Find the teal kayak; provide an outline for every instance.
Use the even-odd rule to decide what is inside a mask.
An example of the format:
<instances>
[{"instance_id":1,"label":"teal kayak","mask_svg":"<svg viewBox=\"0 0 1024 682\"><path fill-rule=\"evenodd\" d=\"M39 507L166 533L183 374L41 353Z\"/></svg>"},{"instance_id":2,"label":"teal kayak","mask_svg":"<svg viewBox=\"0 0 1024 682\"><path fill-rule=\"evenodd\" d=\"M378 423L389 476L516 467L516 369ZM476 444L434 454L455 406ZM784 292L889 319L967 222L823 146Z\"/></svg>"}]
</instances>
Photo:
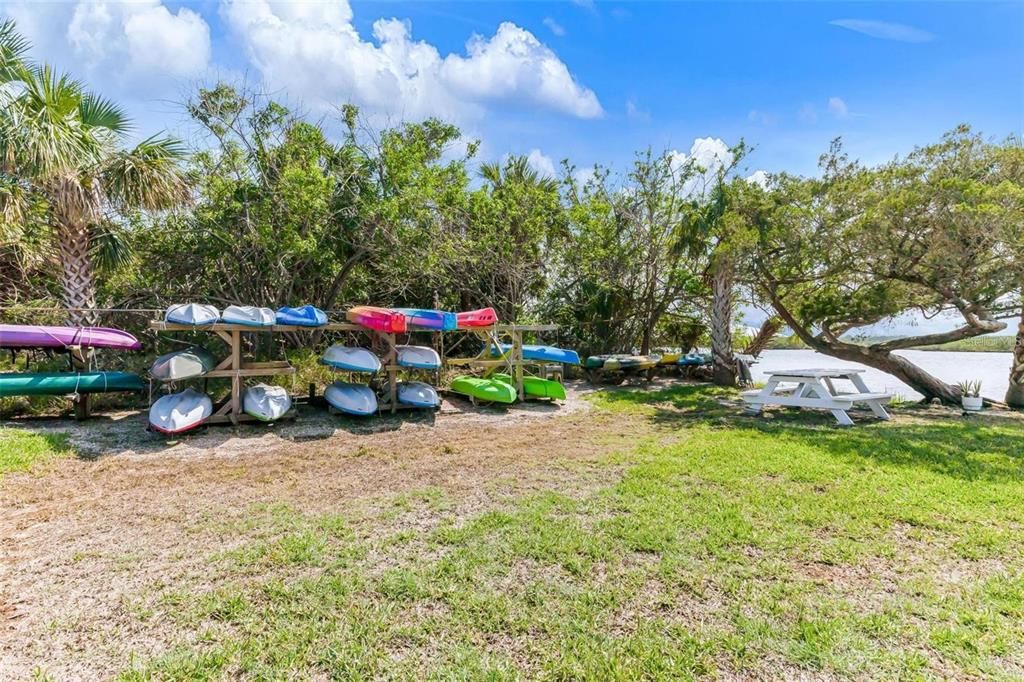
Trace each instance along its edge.
<instances>
[{"instance_id":1,"label":"teal kayak","mask_svg":"<svg viewBox=\"0 0 1024 682\"><path fill-rule=\"evenodd\" d=\"M126 372L115 371L111 372L94 371L92 372L44 372L4 373L0 374L0 397L44 395L64 395L76 393L92 393L141 391L146 385L138 375Z\"/></svg>"}]
</instances>

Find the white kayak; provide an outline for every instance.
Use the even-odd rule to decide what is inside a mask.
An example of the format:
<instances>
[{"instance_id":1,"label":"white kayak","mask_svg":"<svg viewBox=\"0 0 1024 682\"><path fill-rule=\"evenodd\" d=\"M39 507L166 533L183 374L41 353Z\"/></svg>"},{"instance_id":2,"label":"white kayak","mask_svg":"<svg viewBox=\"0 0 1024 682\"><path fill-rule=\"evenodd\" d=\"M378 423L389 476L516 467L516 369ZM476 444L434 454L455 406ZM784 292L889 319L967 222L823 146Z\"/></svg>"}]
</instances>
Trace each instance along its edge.
<instances>
[{"instance_id":1,"label":"white kayak","mask_svg":"<svg viewBox=\"0 0 1024 682\"><path fill-rule=\"evenodd\" d=\"M441 403L436 390L433 386L425 383L412 381L412 382L400 382L397 387L397 398L399 403L417 407L430 408L435 408Z\"/></svg>"},{"instance_id":2,"label":"white kayak","mask_svg":"<svg viewBox=\"0 0 1024 682\"><path fill-rule=\"evenodd\" d=\"M221 318L224 323L242 325L256 327L266 327L273 326L276 321L276 314L273 309L253 306L245 306L231 305L224 309Z\"/></svg>"},{"instance_id":3,"label":"white kayak","mask_svg":"<svg viewBox=\"0 0 1024 682\"><path fill-rule=\"evenodd\" d=\"M242 400L243 412L259 420L268 422L276 420L288 413L292 405L292 399L286 389L280 386L273 386L261 383L246 388Z\"/></svg>"},{"instance_id":4,"label":"white kayak","mask_svg":"<svg viewBox=\"0 0 1024 682\"><path fill-rule=\"evenodd\" d=\"M381 367L381 363L378 357L368 349L357 347L348 347L341 344L335 344L328 348L321 359L322 363L334 368L355 372L377 373Z\"/></svg>"},{"instance_id":5,"label":"white kayak","mask_svg":"<svg viewBox=\"0 0 1024 682\"><path fill-rule=\"evenodd\" d=\"M190 303L173 305L167 308L165 315L165 322L187 325L204 325L216 323L220 318L220 311L212 305Z\"/></svg>"},{"instance_id":6,"label":"white kayak","mask_svg":"<svg viewBox=\"0 0 1024 682\"><path fill-rule=\"evenodd\" d=\"M164 396L158 399L151 407L149 413L149 423L154 430L168 434L175 434L184 432L198 427L212 414L213 408L211 398L190 388L181 392Z\"/></svg>"},{"instance_id":7,"label":"white kayak","mask_svg":"<svg viewBox=\"0 0 1024 682\"><path fill-rule=\"evenodd\" d=\"M175 381L203 376L216 366L216 360L210 352L200 346L193 346L159 356L148 371L153 378L163 381Z\"/></svg>"},{"instance_id":8,"label":"white kayak","mask_svg":"<svg viewBox=\"0 0 1024 682\"><path fill-rule=\"evenodd\" d=\"M398 366L428 370L436 370L440 368L441 362L439 355L435 350L429 347L408 345L396 345L397 355L397 362Z\"/></svg>"},{"instance_id":9,"label":"white kayak","mask_svg":"<svg viewBox=\"0 0 1024 682\"><path fill-rule=\"evenodd\" d=\"M378 408L376 395L370 387L364 384L360 384L336 381L325 389L324 396L329 405L342 412L354 415L365 416L374 414Z\"/></svg>"}]
</instances>

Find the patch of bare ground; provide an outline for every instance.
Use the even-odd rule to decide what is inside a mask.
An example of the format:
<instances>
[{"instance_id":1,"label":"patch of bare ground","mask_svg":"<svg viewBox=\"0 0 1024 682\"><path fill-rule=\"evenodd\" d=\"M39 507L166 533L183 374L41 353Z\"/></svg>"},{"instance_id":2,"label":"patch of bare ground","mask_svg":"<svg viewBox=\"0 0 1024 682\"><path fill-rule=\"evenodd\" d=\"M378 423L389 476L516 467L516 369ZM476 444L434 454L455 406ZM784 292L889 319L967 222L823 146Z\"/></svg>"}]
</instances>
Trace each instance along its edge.
<instances>
[{"instance_id":1,"label":"patch of bare ground","mask_svg":"<svg viewBox=\"0 0 1024 682\"><path fill-rule=\"evenodd\" d=\"M515 496L551 489L577 496L613 480L621 469L588 464L634 442L643 422L621 418L611 421L587 412L588 405L575 390L570 400L558 407L535 404L508 410L478 409L460 401L427 418L389 417L364 424L321 414L304 414L300 422L268 429L256 427L216 428L172 444L146 433L139 415L79 424L32 422L29 428L70 432L71 444L86 457L63 460L42 474L8 476L0 486L0 679L25 679L38 664L57 680L105 678L130 663L130 655L155 656L190 636L160 599L169 591L215 590L237 578L236 569L216 557L281 529L250 527L254 510L283 505L302 517L339 516L349 520L357 538L375 540L410 531L416 539L442 521L456 523ZM417 502L390 514L396 498L426 490L439 494L441 507ZM373 542L366 563L377 573L387 569L387 548ZM277 570L291 579L316 568L259 566L261 578L271 578ZM426 551L413 544L408 552Z\"/></svg>"}]
</instances>

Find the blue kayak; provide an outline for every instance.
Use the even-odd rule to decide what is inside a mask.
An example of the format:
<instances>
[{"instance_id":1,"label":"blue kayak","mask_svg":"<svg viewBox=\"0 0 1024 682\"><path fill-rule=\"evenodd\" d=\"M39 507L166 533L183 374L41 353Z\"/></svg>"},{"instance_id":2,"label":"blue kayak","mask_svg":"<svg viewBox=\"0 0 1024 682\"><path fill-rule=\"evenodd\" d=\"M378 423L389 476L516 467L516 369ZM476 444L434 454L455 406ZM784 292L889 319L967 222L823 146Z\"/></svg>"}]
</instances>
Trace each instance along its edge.
<instances>
[{"instance_id":1,"label":"blue kayak","mask_svg":"<svg viewBox=\"0 0 1024 682\"><path fill-rule=\"evenodd\" d=\"M440 405L440 400L435 388L428 384L422 382L411 381L407 382L400 382L397 386L397 399L399 403L422 408L435 408Z\"/></svg>"},{"instance_id":2,"label":"blue kayak","mask_svg":"<svg viewBox=\"0 0 1024 682\"><path fill-rule=\"evenodd\" d=\"M530 360L576 365L580 365L580 359L576 351L551 346L541 345L529 345L523 344L523 359ZM511 352L512 348L512 344L501 344L500 350L492 345L492 355L497 356L502 354Z\"/></svg>"},{"instance_id":3,"label":"blue kayak","mask_svg":"<svg viewBox=\"0 0 1024 682\"><path fill-rule=\"evenodd\" d=\"M276 323L279 325L298 326L317 327L327 324L327 316L323 311L311 305L306 305L298 308L284 307L279 308L276 312Z\"/></svg>"},{"instance_id":4,"label":"blue kayak","mask_svg":"<svg viewBox=\"0 0 1024 682\"><path fill-rule=\"evenodd\" d=\"M457 329L457 318L455 313L437 310L427 309L405 308L395 308L394 310L403 314L406 318L408 325L421 328L444 331L450 331Z\"/></svg>"},{"instance_id":5,"label":"blue kayak","mask_svg":"<svg viewBox=\"0 0 1024 682\"><path fill-rule=\"evenodd\" d=\"M349 414L360 416L368 416L374 414L378 408L377 398L373 390L368 385L336 381L325 389L324 396L329 405L339 411Z\"/></svg>"},{"instance_id":6,"label":"blue kayak","mask_svg":"<svg viewBox=\"0 0 1024 682\"><path fill-rule=\"evenodd\" d=\"M682 366L700 366L713 364L710 354L694 353L687 353L679 358L676 364Z\"/></svg>"}]
</instances>

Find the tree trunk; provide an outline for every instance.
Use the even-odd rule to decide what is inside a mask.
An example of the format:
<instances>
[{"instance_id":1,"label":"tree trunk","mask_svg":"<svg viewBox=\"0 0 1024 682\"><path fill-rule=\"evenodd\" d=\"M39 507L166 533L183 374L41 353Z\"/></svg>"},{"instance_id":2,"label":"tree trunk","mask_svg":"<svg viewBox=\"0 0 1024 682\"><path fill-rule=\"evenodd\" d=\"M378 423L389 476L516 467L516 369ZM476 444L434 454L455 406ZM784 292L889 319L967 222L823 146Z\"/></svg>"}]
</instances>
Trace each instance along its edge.
<instances>
[{"instance_id":1,"label":"tree trunk","mask_svg":"<svg viewBox=\"0 0 1024 682\"><path fill-rule=\"evenodd\" d=\"M1024 408L1024 312L1018 327L1012 359L1008 388L1005 399L1008 406L1016 408Z\"/></svg>"},{"instance_id":2,"label":"tree trunk","mask_svg":"<svg viewBox=\"0 0 1024 682\"><path fill-rule=\"evenodd\" d=\"M736 367L732 347L732 332L731 328L733 307L733 283L731 266L723 263L715 266L711 282L712 294L711 327L710 331L714 371L714 384L722 386L736 386Z\"/></svg>"},{"instance_id":3,"label":"tree trunk","mask_svg":"<svg viewBox=\"0 0 1024 682\"><path fill-rule=\"evenodd\" d=\"M782 320L779 317L773 316L765 320L756 334L743 351L744 354L750 355L756 357L760 355L783 326Z\"/></svg>"},{"instance_id":4,"label":"tree trunk","mask_svg":"<svg viewBox=\"0 0 1024 682\"><path fill-rule=\"evenodd\" d=\"M79 224L62 224L57 227L61 264L61 280L64 302L67 309L70 324L77 326L92 326L98 322L98 314L93 310L96 306L96 287L93 269L89 252L89 234L86 226Z\"/></svg>"}]
</instances>

